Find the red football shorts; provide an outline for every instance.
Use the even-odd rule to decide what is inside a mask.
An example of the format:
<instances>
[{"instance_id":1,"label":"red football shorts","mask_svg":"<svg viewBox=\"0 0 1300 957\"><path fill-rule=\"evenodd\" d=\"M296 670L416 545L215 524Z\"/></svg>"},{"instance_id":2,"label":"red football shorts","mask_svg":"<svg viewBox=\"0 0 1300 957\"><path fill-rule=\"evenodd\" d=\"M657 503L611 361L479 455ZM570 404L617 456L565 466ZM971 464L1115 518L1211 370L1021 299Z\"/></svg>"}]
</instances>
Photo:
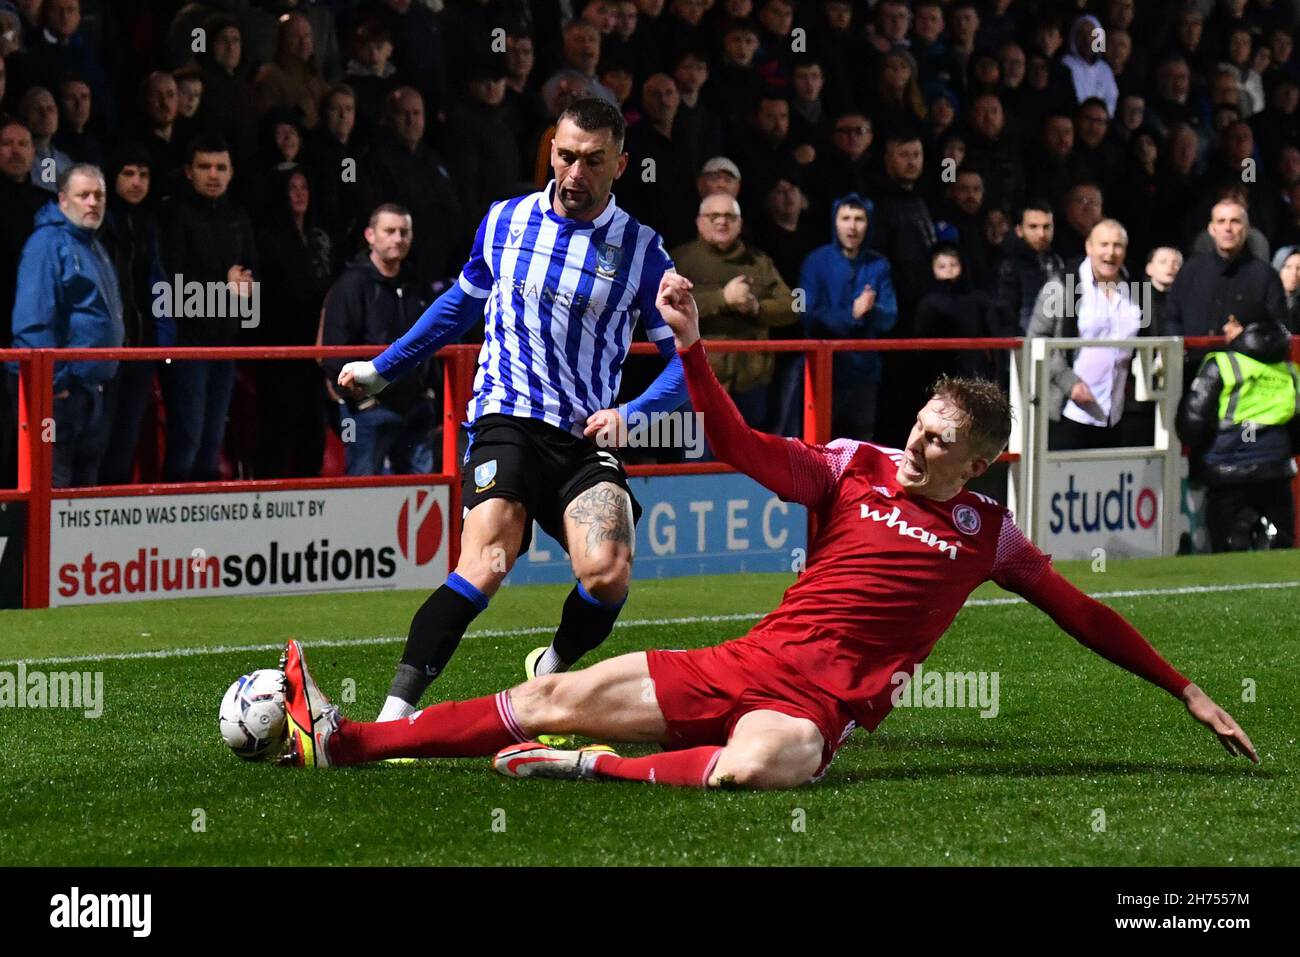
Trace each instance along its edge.
<instances>
[{"instance_id":1,"label":"red football shorts","mask_svg":"<svg viewBox=\"0 0 1300 957\"><path fill-rule=\"evenodd\" d=\"M832 761L836 751L856 725L847 709L836 699L814 685L760 643L747 636L710 647L685 651L648 650L647 661L656 696L668 728L667 748L676 749L706 745L725 745L740 717L755 710L768 710L814 722L823 739L823 759L812 780L818 780Z\"/></svg>"}]
</instances>

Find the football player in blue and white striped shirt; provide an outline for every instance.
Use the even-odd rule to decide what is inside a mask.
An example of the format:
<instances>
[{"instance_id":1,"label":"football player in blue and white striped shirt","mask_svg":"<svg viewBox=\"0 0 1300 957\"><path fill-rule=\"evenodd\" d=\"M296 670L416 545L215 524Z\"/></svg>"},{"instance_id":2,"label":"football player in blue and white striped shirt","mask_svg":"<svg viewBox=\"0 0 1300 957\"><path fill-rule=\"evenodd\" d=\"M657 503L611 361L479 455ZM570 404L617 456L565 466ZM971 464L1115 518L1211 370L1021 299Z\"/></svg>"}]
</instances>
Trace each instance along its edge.
<instances>
[{"instance_id":1,"label":"football player in blue and white striped shirt","mask_svg":"<svg viewBox=\"0 0 1300 957\"><path fill-rule=\"evenodd\" d=\"M379 720L399 719L414 711L428 685L445 667L472 620L485 609L519 554L529 547L533 520L567 547L577 583L566 600L553 643L528 655L527 676L564 671L607 637L628 594L635 526L639 511L618 456L597 445L596 436L618 429L617 392L636 320L669 363L662 373L625 411L641 413L675 410L687 397L672 334L654 305L662 277L674 269L658 234L616 206L611 186L627 165L622 114L601 99L574 102L559 118L550 157L556 178L539 192L494 203L478 227L469 259L457 280L406 334L372 362L349 362L339 374L341 388L373 395L485 317L485 335L468 412L470 441L463 472L464 519L458 567L414 615L405 650Z\"/></svg>"}]
</instances>

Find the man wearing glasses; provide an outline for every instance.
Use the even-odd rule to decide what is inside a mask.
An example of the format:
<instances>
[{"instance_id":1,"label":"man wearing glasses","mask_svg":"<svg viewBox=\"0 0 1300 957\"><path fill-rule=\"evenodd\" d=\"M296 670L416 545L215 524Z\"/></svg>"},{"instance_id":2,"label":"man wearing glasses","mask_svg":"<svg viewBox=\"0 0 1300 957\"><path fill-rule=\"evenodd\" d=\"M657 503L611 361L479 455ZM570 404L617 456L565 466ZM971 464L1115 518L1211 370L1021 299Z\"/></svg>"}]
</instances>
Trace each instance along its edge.
<instances>
[{"instance_id":1,"label":"man wearing glasses","mask_svg":"<svg viewBox=\"0 0 1300 957\"><path fill-rule=\"evenodd\" d=\"M873 128L870 120L862 112L850 111L839 115L831 128L831 147L818 162L818 175L810 178L814 194L812 198L814 216L824 222L829 217L831 202L835 197L855 193L866 196L871 194L873 184L872 155Z\"/></svg>"},{"instance_id":2,"label":"man wearing glasses","mask_svg":"<svg viewBox=\"0 0 1300 957\"><path fill-rule=\"evenodd\" d=\"M768 339L771 327L791 325L799 319L793 308L792 291L781 278L771 257L741 240L742 222L740 206L734 197L725 193L713 193L702 200L696 220L697 239L671 252L679 273L694 283L694 294L699 307L702 335L707 339ZM765 428L768 416L768 388L774 369L773 355L765 353L719 353L709 358L717 378L730 393L748 424L755 428Z\"/></svg>"}]
</instances>

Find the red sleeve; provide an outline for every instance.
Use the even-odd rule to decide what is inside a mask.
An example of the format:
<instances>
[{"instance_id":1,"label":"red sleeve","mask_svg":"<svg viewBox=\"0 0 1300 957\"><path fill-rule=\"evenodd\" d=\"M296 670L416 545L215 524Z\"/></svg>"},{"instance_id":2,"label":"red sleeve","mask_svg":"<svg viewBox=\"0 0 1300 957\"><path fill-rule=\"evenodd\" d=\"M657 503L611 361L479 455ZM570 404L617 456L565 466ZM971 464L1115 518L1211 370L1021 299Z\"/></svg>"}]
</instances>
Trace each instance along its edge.
<instances>
[{"instance_id":1,"label":"red sleeve","mask_svg":"<svg viewBox=\"0 0 1300 957\"><path fill-rule=\"evenodd\" d=\"M692 407L702 414L706 435L713 453L719 460L748 475L785 500L816 508L834 487L859 445L855 442L839 441L826 446L813 446L796 439L775 436L753 429L746 423L731 399L713 374L702 339L681 354Z\"/></svg>"},{"instance_id":2,"label":"red sleeve","mask_svg":"<svg viewBox=\"0 0 1300 957\"><path fill-rule=\"evenodd\" d=\"M1170 665L1138 631L1119 613L1082 592L1051 567L1050 558L1028 541L1007 512L999 539L992 579L1000 585L1018 594L1045 612L1065 631L1082 644L1113 663L1178 696L1191 682Z\"/></svg>"}]
</instances>

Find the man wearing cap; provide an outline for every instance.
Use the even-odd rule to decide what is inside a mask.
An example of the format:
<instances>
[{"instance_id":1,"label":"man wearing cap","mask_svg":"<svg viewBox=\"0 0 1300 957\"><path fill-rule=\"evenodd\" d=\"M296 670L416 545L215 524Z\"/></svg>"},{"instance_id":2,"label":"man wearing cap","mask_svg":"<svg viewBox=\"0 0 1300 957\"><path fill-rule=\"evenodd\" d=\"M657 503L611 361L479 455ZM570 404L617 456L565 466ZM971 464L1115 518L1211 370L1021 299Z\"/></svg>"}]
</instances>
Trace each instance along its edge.
<instances>
[{"instance_id":1,"label":"man wearing cap","mask_svg":"<svg viewBox=\"0 0 1300 957\"><path fill-rule=\"evenodd\" d=\"M741 174L737 165L726 156L715 156L708 160L701 169L696 181L696 186L700 201L715 193L724 193L735 198L739 196L741 185Z\"/></svg>"}]
</instances>

